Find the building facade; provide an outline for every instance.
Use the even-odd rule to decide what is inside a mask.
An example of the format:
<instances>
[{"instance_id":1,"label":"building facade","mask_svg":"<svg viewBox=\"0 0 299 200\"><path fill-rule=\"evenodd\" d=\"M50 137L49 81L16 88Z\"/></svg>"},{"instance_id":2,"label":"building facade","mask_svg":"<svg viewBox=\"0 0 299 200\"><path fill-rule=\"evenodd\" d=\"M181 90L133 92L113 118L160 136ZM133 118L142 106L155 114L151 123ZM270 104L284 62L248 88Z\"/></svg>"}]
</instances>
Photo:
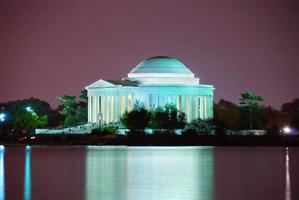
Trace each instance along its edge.
<instances>
[{"instance_id":1,"label":"building facade","mask_svg":"<svg viewBox=\"0 0 299 200\"><path fill-rule=\"evenodd\" d=\"M146 59L140 63L129 73L127 77L120 80L109 80L101 79L86 87L88 94L88 122L93 123L106 122L104 123L119 122L122 115L126 111L131 111L137 101L144 104L149 109L154 109L160 106L162 107L168 103L174 104L178 110L185 113L189 122L196 118L204 119L213 118L213 93L215 89L213 85L204 85L199 83L199 78L194 75L182 62L174 58L162 56L157 56Z\"/></svg>"}]
</instances>

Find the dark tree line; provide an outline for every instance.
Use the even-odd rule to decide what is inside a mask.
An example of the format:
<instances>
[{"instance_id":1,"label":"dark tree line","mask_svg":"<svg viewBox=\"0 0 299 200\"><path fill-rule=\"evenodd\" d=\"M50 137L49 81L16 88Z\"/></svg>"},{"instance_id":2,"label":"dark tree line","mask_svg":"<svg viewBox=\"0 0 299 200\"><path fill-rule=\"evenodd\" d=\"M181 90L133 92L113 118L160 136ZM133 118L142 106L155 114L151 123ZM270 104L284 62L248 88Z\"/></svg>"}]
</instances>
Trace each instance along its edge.
<instances>
[{"instance_id":1,"label":"dark tree line","mask_svg":"<svg viewBox=\"0 0 299 200\"><path fill-rule=\"evenodd\" d=\"M175 106L171 104L167 104L163 107L159 107L155 109L151 110L146 109L144 105L138 102L134 106L133 110L129 112L126 111L121 118L122 124L129 129L131 133L144 133L144 129L147 127L152 129L156 132L161 132L174 133L175 129L181 129L185 127L186 123L186 118L184 113L177 110Z\"/></svg>"},{"instance_id":2,"label":"dark tree line","mask_svg":"<svg viewBox=\"0 0 299 200\"><path fill-rule=\"evenodd\" d=\"M6 103L0 103L0 113L5 115L5 119L1 122L1 126L0 133L2 136L9 135L19 135L33 133L35 129L40 128L59 128L67 126L75 126L87 123L87 91L83 90L80 94L78 99L76 96L62 96L57 98L60 104L57 109L52 109L49 103L45 101L35 98L31 98L22 100L10 101Z\"/></svg>"},{"instance_id":3,"label":"dark tree line","mask_svg":"<svg viewBox=\"0 0 299 200\"><path fill-rule=\"evenodd\" d=\"M269 106L265 106L261 105L263 98L251 92L241 94L240 104L238 105L223 99L214 104L214 118L206 120L197 119L187 124L185 113L178 111L174 105L170 104L151 110L146 109L140 102L136 104L131 112L125 112L121 119L122 124L133 132L142 132L146 127L161 132L161 130L170 133L174 133L175 129L180 129L189 128L195 130L199 133L208 133L213 131L220 134L228 130L236 131L244 129L259 129L266 130L271 134L278 134L282 127L287 125L299 130L299 99L297 98L290 102L284 103L279 110ZM1 135L14 134L22 134L31 133L37 128L57 128L80 125L87 123L87 91L83 90L78 97L65 95L57 98L60 104L57 109L52 109L48 102L34 98L12 101L5 103L0 103L0 114L5 113L5 120L1 122Z\"/></svg>"},{"instance_id":4,"label":"dark tree line","mask_svg":"<svg viewBox=\"0 0 299 200\"><path fill-rule=\"evenodd\" d=\"M64 116L59 113L60 108L53 110L50 105L46 102L35 98L29 98L31 99L18 100L0 104L1 113L5 114L5 120L1 124L2 128L1 129L2 135L6 135L9 134L13 135L24 134L32 133L36 128L55 127L59 126L62 122L64 120Z\"/></svg>"},{"instance_id":5,"label":"dark tree line","mask_svg":"<svg viewBox=\"0 0 299 200\"><path fill-rule=\"evenodd\" d=\"M298 130L299 130L299 99L295 99L291 102L285 103L281 106L280 110L274 108L270 106L264 106L257 103L244 105L244 104L237 105L228 101L222 99L217 103L214 104L214 123L220 131L227 130L255 129L259 129L266 130L270 134L278 134L282 127L286 126L290 126Z\"/></svg>"},{"instance_id":6,"label":"dark tree line","mask_svg":"<svg viewBox=\"0 0 299 200\"><path fill-rule=\"evenodd\" d=\"M193 120L192 122L187 123L185 113L179 112L174 105L168 104L164 107L160 107L153 110L147 110L142 104L135 105L134 109L130 112L125 112L121 119L122 124L132 132L143 132L145 128L150 128L154 130L164 130L169 133L173 133L175 129L184 129L188 132L195 132L201 134L208 134L210 133L223 134L228 131L249 130L266 130L268 134L279 134L281 129L285 126L288 125L298 130L299 128L299 99L295 99L291 102L283 104L280 110L274 108L270 106L265 106L261 105L263 98L251 92L246 92L241 95L240 104L238 105L222 99L217 103L214 104L214 115L213 119L208 119L204 120L200 119Z\"/></svg>"}]
</instances>

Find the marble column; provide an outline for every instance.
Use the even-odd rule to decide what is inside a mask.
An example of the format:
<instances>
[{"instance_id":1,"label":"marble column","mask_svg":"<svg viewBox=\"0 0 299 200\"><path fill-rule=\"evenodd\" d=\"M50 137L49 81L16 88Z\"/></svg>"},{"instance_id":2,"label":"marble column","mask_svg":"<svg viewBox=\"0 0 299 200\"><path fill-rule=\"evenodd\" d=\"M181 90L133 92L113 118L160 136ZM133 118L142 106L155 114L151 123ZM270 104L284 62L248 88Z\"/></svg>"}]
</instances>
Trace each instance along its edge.
<instances>
[{"instance_id":1,"label":"marble column","mask_svg":"<svg viewBox=\"0 0 299 200\"><path fill-rule=\"evenodd\" d=\"M207 119L208 115L208 109L207 100L207 96L204 96L204 119Z\"/></svg>"},{"instance_id":2,"label":"marble column","mask_svg":"<svg viewBox=\"0 0 299 200\"><path fill-rule=\"evenodd\" d=\"M187 116L187 121L190 122L191 117L190 119L191 115L190 117L190 96L185 96L186 98L185 108L186 108L185 112Z\"/></svg>"},{"instance_id":3,"label":"marble column","mask_svg":"<svg viewBox=\"0 0 299 200\"><path fill-rule=\"evenodd\" d=\"M194 104L195 108L194 119L200 118L199 117L199 111L198 100L198 96L194 96L194 102L195 106Z\"/></svg>"},{"instance_id":4,"label":"marble column","mask_svg":"<svg viewBox=\"0 0 299 200\"><path fill-rule=\"evenodd\" d=\"M204 105L203 98L201 95L199 101L200 99L200 119L204 119L204 108L203 103Z\"/></svg>"},{"instance_id":5,"label":"marble column","mask_svg":"<svg viewBox=\"0 0 299 200\"><path fill-rule=\"evenodd\" d=\"M92 107L91 102L91 98L93 97L89 96L88 97L88 123L89 123L93 122L91 120L91 105Z\"/></svg>"}]
</instances>

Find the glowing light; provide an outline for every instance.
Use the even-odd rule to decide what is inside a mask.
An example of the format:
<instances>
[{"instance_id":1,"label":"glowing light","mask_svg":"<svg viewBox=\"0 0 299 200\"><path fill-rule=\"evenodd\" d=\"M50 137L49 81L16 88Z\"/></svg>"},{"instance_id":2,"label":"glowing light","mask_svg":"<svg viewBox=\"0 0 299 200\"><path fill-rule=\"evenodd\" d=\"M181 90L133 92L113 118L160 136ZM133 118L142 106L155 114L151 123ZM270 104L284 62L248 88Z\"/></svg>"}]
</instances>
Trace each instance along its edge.
<instances>
[{"instance_id":1,"label":"glowing light","mask_svg":"<svg viewBox=\"0 0 299 200\"><path fill-rule=\"evenodd\" d=\"M33 112L33 109L29 106L28 105L25 109L27 110L25 111L32 112Z\"/></svg>"},{"instance_id":2,"label":"glowing light","mask_svg":"<svg viewBox=\"0 0 299 200\"><path fill-rule=\"evenodd\" d=\"M0 199L2 199L0 200L5 199L5 181L4 177L5 179L4 173L5 175L4 170L5 170L4 163L4 146L2 145L0 145L0 150L1 148L0 155Z\"/></svg>"},{"instance_id":3,"label":"glowing light","mask_svg":"<svg viewBox=\"0 0 299 200\"><path fill-rule=\"evenodd\" d=\"M5 121L6 117L6 114L4 113L0 113L0 120L1 122Z\"/></svg>"},{"instance_id":4,"label":"glowing light","mask_svg":"<svg viewBox=\"0 0 299 200\"><path fill-rule=\"evenodd\" d=\"M285 181L285 200L291 200L291 184L290 177L289 162L289 154L288 147L286 147L286 151L285 160L286 160L285 165L286 172L284 173L286 174Z\"/></svg>"},{"instance_id":5,"label":"glowing light","mask_svg":"<svg viewBox=\"0 0 299 200\"><path fill-rule=\"evenodd\" d=\"M283 132L287 134L291 133L292 131L290 127L287 126L283 128Z\"/></svg>"},{"instance_id":6,"label":"glowing light","mask_svg":"<svg viewBox=\"0 0 299 200\"><path fill-rule=\"evenodd\" d=\"M28 144L26 147L25 164L24 181L24 200L30 200L31 198L31 155L30 148L31 148Z\"/></svg>"},{"instance_id":7,"label":"glowing light","mask_svg":"<svg viewBox=\"0 0 299 200\"><path fill-rule=\"evenodd\" d=\"M26 144L26 149L28 152L31 148L31 146L27 145Z\"/></svg>"}]
</instances>

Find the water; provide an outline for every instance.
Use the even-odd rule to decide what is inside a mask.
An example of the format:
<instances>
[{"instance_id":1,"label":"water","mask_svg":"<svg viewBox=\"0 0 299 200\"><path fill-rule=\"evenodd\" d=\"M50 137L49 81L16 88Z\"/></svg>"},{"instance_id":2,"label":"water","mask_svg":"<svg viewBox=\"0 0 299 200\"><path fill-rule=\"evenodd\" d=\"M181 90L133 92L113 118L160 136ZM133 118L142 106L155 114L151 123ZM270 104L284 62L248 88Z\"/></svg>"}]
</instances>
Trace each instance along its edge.
<instances>
[{"instance_id":1,"label":"water","mask_svg":"<svg viewBox=\"0 0 299 200\"><path fill-rule=\"evenodd\" d=\"M299 148L271 147L99 147L90 146L86 147L0 147L0 200L4 199L45 200L49 199L62 200L72 199L103 200L201 200L211 200L218 199L236 200L247 199L294 200L299 199Z\"/></svg>"}]
</instances>

